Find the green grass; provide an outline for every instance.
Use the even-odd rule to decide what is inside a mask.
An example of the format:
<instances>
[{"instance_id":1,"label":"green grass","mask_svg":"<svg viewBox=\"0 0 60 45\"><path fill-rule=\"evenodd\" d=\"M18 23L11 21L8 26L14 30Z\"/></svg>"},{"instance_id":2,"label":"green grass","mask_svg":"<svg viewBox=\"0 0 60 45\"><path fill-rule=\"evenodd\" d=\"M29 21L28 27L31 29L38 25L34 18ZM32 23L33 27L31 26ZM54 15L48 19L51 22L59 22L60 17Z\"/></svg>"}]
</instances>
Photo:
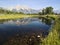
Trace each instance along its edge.
<instances>
[{"instance_id":1,"label":"green grass","mask_svg":"<svg viewBox=\"0 0 60 45\"><path fill-rule=\"evenodd\" d=\"M58 19L59 16L55 16L55 20L56 22L49 34L43 41L42 39L42 45L60 45L60 37L59 39L60 35L60 21ZM53 17L54 17L54 16L53 15Z\"/></svg>"},{"instance_id":2,"label":"green grass","mask_svg":"<svg viewBox=\"0 0 60 45\"><path fill-rule=\"evenodd\" d=\"M22 18L33 17L39 17L39 15L32 15L20 14L0 14L0 19L13 19ZM40 15L40 17L46 17L48 15ZM53 17L56 17L54 14ZM50 15L48 16L53 16L51 15Z\"/></svg>"},{"instance_id":3,"label":"green grass","mask_svg":"<svg viewBox=\"0 0 60 45\"><path fill-rule=\"evenodd\" d=\"M22 18L31 17L35 17L39 15L31 15L19 14L2 14L4 15L0 15L0 19L11 19Z\"/></svg>"}]
</instances>

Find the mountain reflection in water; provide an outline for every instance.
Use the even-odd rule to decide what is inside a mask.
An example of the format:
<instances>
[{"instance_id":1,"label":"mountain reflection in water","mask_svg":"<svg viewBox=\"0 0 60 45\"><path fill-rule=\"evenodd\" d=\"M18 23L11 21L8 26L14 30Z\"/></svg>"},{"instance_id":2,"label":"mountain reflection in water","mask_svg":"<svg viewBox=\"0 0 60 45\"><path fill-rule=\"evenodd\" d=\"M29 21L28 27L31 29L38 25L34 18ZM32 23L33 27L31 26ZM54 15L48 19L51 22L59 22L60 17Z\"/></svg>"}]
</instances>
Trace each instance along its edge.
<instances>
[{"instance_id":1,"label":"mountain reflection in water","mask_svg":"<svg viewBox=\"0 0 60 45\"><path fill-rule=\"evenodd\" d=\"M8 40L9 37L13 37L14 36L19 35L20 37L28 35L30 37L34 34L36 35L34 36L41 37L38 35L41 35L41 33L44 38L44 35L47 35L49 30L50 26L45 24L46 23L42 23L40 19L34 18L31 19L26 19L22 20L24 19L13 20L2 22L2 24L0 24L0 44L6 42L4 41ZM21 39L22 39L22 38L21 37Z\"/></svg>"}]
</instances>

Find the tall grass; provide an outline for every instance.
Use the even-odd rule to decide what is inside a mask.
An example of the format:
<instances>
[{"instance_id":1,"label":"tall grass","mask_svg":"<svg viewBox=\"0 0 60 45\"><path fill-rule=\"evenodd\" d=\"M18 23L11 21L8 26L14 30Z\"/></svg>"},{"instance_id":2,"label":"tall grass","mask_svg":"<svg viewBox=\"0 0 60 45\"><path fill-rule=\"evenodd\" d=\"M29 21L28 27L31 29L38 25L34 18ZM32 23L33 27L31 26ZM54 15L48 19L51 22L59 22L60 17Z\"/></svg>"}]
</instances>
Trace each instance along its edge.
<instances>
[{"instance_id":1,"label":"tall grass","mask_svg":"<svg viewBox=\"0 0 60 45\"><path fill-rule=\"evenodd\" d=\"M60 20L59 22L58 17L56 17L55 21L56 21L55 25L54 25L52 30L50 32L48 36L43 40L42 41L42 45L60 45L60 37L59 39L60 33Z\"/></svg>"}]
</instances>

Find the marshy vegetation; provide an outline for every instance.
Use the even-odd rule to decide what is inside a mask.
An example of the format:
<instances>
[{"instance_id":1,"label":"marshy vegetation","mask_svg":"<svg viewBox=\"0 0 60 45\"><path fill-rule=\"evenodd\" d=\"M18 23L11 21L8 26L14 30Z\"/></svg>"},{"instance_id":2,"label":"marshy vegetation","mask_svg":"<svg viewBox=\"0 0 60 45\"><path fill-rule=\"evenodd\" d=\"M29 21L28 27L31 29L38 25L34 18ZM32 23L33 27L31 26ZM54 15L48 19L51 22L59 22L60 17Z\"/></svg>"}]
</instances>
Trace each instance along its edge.
<instances>
[{"instance_id":1,"label":"marshy vegetation","mask_svg":"<svg viewBox=\"0 0 60 45\"><path fill-rule=\"evenodd\" d=\"M56 16L55 21L56 22L53 27L50 31L49 35L43 40L42 41L42 45L60 45L60 19L59 21L60 16Z\"/></svg>"}]
</instances>

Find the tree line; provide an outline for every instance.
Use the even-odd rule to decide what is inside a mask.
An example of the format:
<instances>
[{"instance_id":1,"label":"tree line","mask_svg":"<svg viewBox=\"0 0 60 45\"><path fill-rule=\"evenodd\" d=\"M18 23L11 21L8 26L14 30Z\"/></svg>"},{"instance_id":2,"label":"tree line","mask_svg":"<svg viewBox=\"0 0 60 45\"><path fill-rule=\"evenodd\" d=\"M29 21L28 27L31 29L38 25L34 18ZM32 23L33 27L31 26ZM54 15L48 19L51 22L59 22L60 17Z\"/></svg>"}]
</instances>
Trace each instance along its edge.
<instances>
[{"instance_id":1,"label":"tree line","mask_svg":"<svg viewBox=\"0 0 60 45\"><path fill-rule=\"evenodd\" d=\"M53 7L45 7L47 8L43 8L41 12L38 13L41 15L52 14L54 14L53 9Z\"/></svg>"},{"instance_id":2,"label":"tree line","mask_svg":"<svg viewBox=\"0 0 60 45\"><path fill-rule=\"evenodd\" d=\"M0 14L25 14L22 12L16 12L4 9L5 8L0 7Z\"/></svg>"},{"instance_id":3,"label":"tree line","mask_svg":"<svg viewBox=\"0 0 60 45\"><path fill-rule=\"evenodd\" d=\"M60 14L54 12L53 9L55 8L51 7L45 7L47 8L43 8L41 12L39 12L40 15L44 15L51 14L60 15Z\"/></svg>"}]
</instances>

